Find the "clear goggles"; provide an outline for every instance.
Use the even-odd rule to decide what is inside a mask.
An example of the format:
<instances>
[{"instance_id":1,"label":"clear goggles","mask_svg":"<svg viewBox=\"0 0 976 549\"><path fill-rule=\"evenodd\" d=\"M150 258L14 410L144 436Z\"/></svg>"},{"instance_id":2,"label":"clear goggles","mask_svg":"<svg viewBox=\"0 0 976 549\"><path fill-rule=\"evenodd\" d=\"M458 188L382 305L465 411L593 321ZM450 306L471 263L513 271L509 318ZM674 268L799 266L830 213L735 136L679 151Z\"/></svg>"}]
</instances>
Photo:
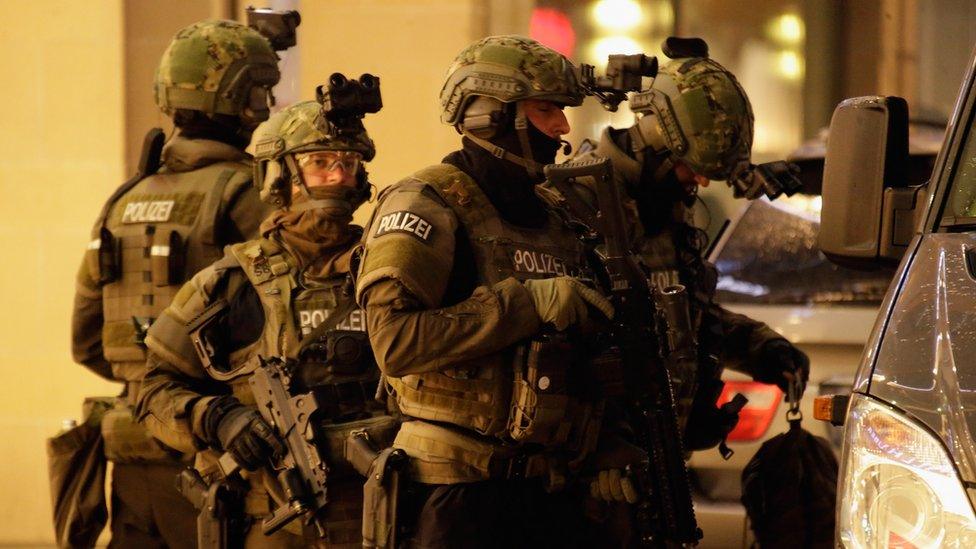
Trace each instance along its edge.
<instances>
[{"instance_id":1,"label":"clear goggles","mask_svg":"<svg viewBox=\"0 0 976 549\"><path fill-rule=\"evenodd\" d=\"M305 175L325 175L337 171L340 167L347 173L351 174L356 173L362 160L362 155L354 151L317 151L315 152L305 153L296 155L296 160L300 168Z\"/></svg>"}]
</instances>

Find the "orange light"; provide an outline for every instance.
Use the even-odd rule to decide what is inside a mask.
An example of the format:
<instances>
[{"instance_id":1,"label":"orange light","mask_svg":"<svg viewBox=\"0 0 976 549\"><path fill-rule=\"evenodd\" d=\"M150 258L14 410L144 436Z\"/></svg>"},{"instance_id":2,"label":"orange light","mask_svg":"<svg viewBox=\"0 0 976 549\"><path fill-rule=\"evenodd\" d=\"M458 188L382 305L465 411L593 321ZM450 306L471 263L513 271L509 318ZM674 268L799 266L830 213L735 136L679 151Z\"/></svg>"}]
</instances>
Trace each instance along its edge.
<instances>
[{"instance_id":1,"label":"orange light","mask_svg":"<svg viewBox=\"0 0 976 549\"><path fill-rule=\"evenodd\" d=\"M761 439L768 429L783 398L783 393L778 387L757 382L735 381L727 381L716 404L720 406L730 401L737 394L741 392L749 401L739 412L739 420L735 428L729 433L727 440L731 442L747 442Z\"/></svg>"}]
</instances>

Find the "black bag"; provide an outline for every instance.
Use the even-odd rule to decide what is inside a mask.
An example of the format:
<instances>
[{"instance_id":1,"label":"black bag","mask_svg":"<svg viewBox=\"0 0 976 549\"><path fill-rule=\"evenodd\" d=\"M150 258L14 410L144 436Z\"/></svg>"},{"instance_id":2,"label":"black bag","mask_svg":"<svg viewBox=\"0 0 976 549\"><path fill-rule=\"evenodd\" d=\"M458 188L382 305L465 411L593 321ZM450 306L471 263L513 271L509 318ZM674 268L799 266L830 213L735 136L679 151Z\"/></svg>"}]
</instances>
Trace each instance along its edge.
<instances>
[{"instance_id":1,"label":"black bag","mask_svg":"<svg viewBox=\"0 0 976 549\"><path fill-rule=\"evenodd\" d=\"M105 488L107 463L104 453L104 444L100 426L101 418L107 410L111 408L114 397L86 399L83 414L84 420L81 424L47 440L48 465L56 540L58 547L94 547L98 537L108 521Z\"/></svg>"},{"instance_id":2,"label":"black bag","mask_svg":"<svg viewBox=\"0 0 976 549\"><path fill-rule=\"evenodd\" d=\"M759 548L833 548L838 470L838 462L829 443L823 438L811 434L800 426L802 418L795 403L788 414L790 430L765 442L742 472L742 500Z\"/></svg>"}]
</instances>

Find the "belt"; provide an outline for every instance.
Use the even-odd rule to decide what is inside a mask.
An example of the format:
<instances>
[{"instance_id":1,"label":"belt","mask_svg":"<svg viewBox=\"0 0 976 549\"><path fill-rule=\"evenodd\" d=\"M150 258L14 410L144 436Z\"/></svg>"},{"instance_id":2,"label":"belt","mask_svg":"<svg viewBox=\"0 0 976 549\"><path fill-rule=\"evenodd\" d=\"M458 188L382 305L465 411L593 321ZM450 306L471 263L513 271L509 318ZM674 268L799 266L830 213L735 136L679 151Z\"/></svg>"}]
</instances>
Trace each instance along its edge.
<instances>
[{"instance_id":1,"label":"belt","mask_svg":"<svg viewBox=\"0 0 976 549\"><path fill-rule=\"evenodd\" d=\"M547 455L541 452L525 452L506 457L492 456L488 464L489 474L491 479L520 480L547 475L549 471L549 465Z\"/></svg>"},{"instance_id":2,"label":"belt","mask_svg":"<svg viewBox=\"0 0 976 549\"><path fill-rule=\"evenodd\" d=\"M339 419L352 413L361 413L374 400L378 381L355 381L315 386L314 392L320 397L325 419Z\"/></svg>"}]
</instances>

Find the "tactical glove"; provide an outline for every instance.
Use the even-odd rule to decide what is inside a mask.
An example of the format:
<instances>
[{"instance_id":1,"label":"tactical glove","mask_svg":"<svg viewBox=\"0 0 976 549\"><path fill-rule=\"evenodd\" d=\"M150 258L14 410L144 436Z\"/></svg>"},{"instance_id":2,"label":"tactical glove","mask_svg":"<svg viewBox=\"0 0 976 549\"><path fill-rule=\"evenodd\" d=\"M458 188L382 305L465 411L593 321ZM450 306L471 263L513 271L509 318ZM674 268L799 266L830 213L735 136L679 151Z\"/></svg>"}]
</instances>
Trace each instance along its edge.
<instances>
[{"instance_id":1,"label":"tactical glove","mask_svg":"<svg viewBox=\"0 0 976 549\"><path fill-rule=\"evenodd\" d=\"M788 394L790 379L784 374L792 374L800 380L800 388L798 398L802 396L809 377L809 360L806 354L784 339L774 339L765 343L762 348L760 368L754 380L775 385Z\"/></svg>"},{"instance_id":2,"label":"tactical glove","mask_svg":"<svg viewBox=\"0 0 976 549\"><path fill-rule=\"evenodd\" d=\"M537 312L543 323L553 325L557 331L562 331L572 325L576 325L588 319L587 305L594 307L608 318L613 318L614 310L612 304L598 292L574 278L566 276L560 277L523 281L524 285L530 294Z\"/></svg>"},{"instance_id":3,"label":"tactical glove","mask_svg":"<svg viewBox=\"0 0 976 549\"><path fill-rule=\"evenodd\" d=\"M630 478L622 474L621 469L610 469L608 470L601 470L595 480L591 481L590 488L591 496L596 499L608 502L617 502L636 503L639 499L639 494Z\"/></svg>"},{"instance_id":4,"label":"tactical glove","mask_svg":"<svg viewBox=\"0 0 976 549\"><path fill-rule=\"evenodd\" d=\"M209 404L204 416L203 421L209 444L216 449L230 452L241 467L251 471L256 470L270 459L283 454L285 450L271 428L254 407L242 405L235 397L225 396L216 399Z\"/></svg>"}]
</instances>

